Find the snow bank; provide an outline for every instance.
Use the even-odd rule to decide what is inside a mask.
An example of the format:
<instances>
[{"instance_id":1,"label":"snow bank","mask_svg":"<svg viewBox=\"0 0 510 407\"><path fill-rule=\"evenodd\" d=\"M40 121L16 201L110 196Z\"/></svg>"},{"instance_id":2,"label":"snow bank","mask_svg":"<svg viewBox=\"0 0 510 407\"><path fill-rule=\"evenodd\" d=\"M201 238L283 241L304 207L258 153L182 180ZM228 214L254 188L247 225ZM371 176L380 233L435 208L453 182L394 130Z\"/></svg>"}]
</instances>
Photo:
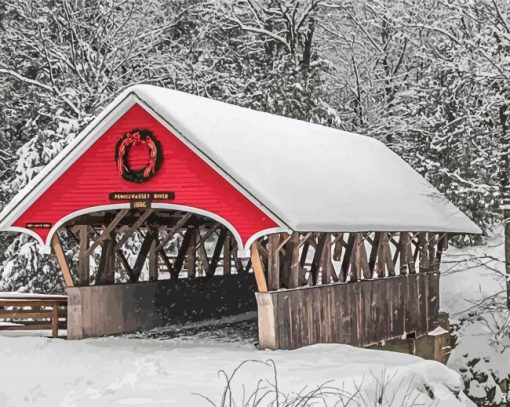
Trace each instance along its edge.
<instances>
[{"instance_id":1,"label":"snow bank","mask_svg":"<svg viewBox=\"0 0 510 407\"><path fill-rule=\"evenodd\" d=\"M441 265L441 308L449 313L453 318L464 315L469 311L476 309L480 301L506 291L504 272L504 250L503 243L504 239L502 231L498 229L489 239L488 243L482 246L466 247L458 249L452 246L444 253Z\"/></svg>"},{"instance_id":2,"label":"snow bank","mask_svg":"<svg viewBox=\"0 0 510 407\"><path fill-rule=\"evenodd\" d=\"M340 345L319 345L292 351L258 351L247 343L222 345L212 340L195 343L192 337L168 340L144 339L117 337L78 341L53 340L46 338L0 336L0 406L121 406L126 405L205 406L209 403L197 393L219 403L225 383L224 377L217 372L222 369L229 374L244 360L273 361L277 368L279 389L284 393L301 392L306 385L311 389L327 382L328 388L340 389L346 395L353 395L360 407L382 394L382 405L409 406L418 403L422 405L459 406L470 405L463 394L456 398L454 394L460 392L462 387L460 376L442 364L403 354L361 349ZM254 362L249 362L237 372L232 382L233 396L240 400L244 386L247 395L254 390L259 380L274 382L273 366Z\"/></svg>"},{"instance_id":3,"label":"snow bank","mask_svg":"<svg viewBox=\"0 0 510 407\"><path fill-rule=\"evenodd\" d=\"M502 392L498 384L505 378L510 379L510 314L506 308L506 287L504 271L504 237L502 228L489 238L488 245L459 249L451 248L445 253L441 281L441 307L450 313L452 322L458 324L456 345L449 359L448 366L461 373L465 383L466 393L477 399L487 399L494 403L504 403L507 397Z\"/></svg>"}]
</instances>

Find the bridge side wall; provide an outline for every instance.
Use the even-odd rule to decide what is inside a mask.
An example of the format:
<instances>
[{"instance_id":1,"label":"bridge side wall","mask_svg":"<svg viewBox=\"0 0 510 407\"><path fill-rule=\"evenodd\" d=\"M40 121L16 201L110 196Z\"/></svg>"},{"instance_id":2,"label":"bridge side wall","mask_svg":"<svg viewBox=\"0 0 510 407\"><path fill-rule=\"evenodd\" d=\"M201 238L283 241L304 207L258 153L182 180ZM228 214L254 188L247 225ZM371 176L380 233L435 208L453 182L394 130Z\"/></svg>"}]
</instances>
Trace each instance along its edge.
<instances>
[{"instance_id":1,"label":"bridge side wall","mask_svg":"<svg viewBox=\"0 0 510 407\"><path fill-rule=\"evenodd\" d=\"M254 296L255 286L253 273L210 277L202 277L191 279L177 279L146 282L131 284L123 284L96 286L70 287L66 289L68 296L68 339L78 339L130 332L172 324L216 318L256 310L256 301Z\"/></svg>"},{"instance_id":2,"label":"bridge side wall","mask_svg":"<svg viewBox=\"0 0 510 407\"><path fill-rule=\"evenodd\" d=\"M400 276L362 280L357 282L332 284L256 294L258 304L259 324L259 341L261 348L278 349L293 349L318 343L341 343L356 346L365 346L415 333L417 337L426 334L437 320L439 311L439 272L426 272Z\"/></svg>"}]
</instances>

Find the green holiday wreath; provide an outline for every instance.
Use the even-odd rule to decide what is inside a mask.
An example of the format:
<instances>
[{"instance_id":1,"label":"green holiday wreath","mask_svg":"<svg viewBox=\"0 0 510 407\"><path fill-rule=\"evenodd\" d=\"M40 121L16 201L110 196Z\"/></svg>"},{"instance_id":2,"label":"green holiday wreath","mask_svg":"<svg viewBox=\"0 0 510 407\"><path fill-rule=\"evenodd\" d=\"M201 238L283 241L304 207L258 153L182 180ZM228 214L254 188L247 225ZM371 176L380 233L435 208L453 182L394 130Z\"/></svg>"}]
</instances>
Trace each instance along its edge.
<instances>
[{"instance_id":1,"label":"green holiday wreath","mask_svg":"<svg viewBox=\"0 0 510 407\"><path fill-rule=\"evenodd\" d=\"M157 173L161 166L163 159L161 145L152 132L146 129L136 129L124 134L119 140L116 145L115 152L115 159L117 166L118 173L127 181L135 183L142 183L147 181ZM147 147L149 154L149 159L145 168L134 170L129 168L128 157L129 149L136 144L141 144Z\"/></svg>"}]
</instances>

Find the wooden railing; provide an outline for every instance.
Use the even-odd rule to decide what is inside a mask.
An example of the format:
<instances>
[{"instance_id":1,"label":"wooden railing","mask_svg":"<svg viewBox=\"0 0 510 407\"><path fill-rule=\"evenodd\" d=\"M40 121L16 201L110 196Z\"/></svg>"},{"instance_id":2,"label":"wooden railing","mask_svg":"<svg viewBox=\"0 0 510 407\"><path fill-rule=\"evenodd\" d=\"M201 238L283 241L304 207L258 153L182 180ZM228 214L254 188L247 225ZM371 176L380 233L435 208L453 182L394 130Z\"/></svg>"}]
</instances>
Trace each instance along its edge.
<instances>
[{"instance_id":1,"label":"wooden railing","mask_svg":"<svg viewBox=\"0 0 510 407\"><path fill-rule=\"evenodd\" d=\"M261 265L258 269L254 266L254 271L260 275L259 281L265 280L268 286L259 286L259 292L276 291L282 288L290 289L305 286L314 286L342 282L353 282L414 274L418 272L436 272L439 268L442 252L447 249L448 241L446 233L424 232L385 232L333 233L296 233L291 234L277 233L262 237L252 246L252 263Z\"/></svg>"},{"instance_id":2,"label":"wooden railing","mask_svg":"<svg viewBox=\"0 0 510 407\"><path fill-rule=\"evenodd\" d=\"M67 296L34 295L30 294L24 295L20 294L14 295L4 295L0 294L0 322L0 331L11 330L52 330L52 337L58 337L58 333L59 329L66 329L67 325Z\"/></svg>"}]
</instances>

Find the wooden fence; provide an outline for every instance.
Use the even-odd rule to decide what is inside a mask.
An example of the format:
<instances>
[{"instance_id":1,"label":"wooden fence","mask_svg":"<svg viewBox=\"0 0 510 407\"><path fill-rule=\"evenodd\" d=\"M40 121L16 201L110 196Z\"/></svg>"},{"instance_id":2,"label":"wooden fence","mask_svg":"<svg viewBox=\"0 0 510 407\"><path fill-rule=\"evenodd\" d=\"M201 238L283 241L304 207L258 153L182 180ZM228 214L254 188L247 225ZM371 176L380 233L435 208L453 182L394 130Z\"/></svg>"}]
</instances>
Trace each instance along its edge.
<instances>
[{"instance_id":1,"label":"wooden fence","mask_svg":"<svg viewBox=\"0 0 510 407\"><path fill-rule=\"evenodd\" d=\"M52 337L57 337L59 329L66 329L67 311L67 297L58 295L59 296L41 295L42 296L33 295L4 296L0 295L0 319L9 323L0 325L0 330L52 330Z\"/></svg>"}]
</instances>

